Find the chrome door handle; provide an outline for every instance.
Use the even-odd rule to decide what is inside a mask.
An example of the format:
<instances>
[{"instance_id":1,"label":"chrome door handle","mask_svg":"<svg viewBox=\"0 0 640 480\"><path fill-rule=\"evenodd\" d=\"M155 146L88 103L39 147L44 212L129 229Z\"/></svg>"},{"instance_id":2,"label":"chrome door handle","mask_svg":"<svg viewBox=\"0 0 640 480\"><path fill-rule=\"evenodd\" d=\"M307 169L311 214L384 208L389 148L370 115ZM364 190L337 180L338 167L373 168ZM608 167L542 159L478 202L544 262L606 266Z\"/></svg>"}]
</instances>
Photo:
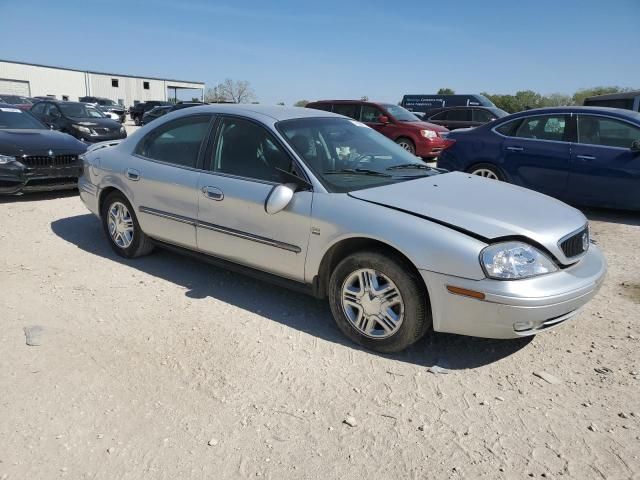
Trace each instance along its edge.
<instances>
[{"instance_id":1,"label":"chrome door handle","mask_svg":"<svg viewBox=\"0 0 640 480\"><path fill-rule=\"evenodd\" d=\"M202 192L205 197L216 201L220 201L224 199L224 195L222 191L219 189L215 187L211 186L206 186L202 187Z\"/></svg>"},{"instance_id":2,"label":"chrome door handle","mask_svg":"<svg viewBox=\"0 0 640 480\"><path fill-rule=\"evenodd\" d=\"M138 181L140 178L140 172L134 169L128 168L125 173L127 178L130 180L134 181Z\"/></svg>"},{"instance_id":3,"label":"chrome door handle","mask_svg":"<svg viewBox=\"0 0 640 480\"><path fill-rule=\"evenodd\" d=\"M507 150L514 152L520 152L524 150L524 148L523 147L509 146L511 147L506 147Z\"/></svg>"},{"instance_id":4,"label":"chrome door handle","mask_svg":"<svg viewBox=\"0 0 640 480\"><path fill-rule=\"evenodd\" d=\"M595 156L587 155L576 155L576 158L587 161L595 160L596 158Z\"/></svg>"}]
</instances>

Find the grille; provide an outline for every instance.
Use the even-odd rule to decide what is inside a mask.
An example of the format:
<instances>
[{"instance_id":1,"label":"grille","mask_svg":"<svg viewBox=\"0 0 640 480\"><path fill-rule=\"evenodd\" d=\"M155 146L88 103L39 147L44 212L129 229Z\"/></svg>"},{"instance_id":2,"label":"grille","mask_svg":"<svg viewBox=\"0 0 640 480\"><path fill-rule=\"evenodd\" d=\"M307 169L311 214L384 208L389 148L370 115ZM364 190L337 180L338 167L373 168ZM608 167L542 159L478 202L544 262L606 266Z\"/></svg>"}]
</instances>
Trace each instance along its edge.
<instances>
[{"instance_id":1,"label":"grille","mask_svg":"<svg viewBox=\"0 0 640 480\"><path fill-rule=\"evenodd\" d=\"M33 179L28 181L26 185L27 187L46 186L69 185L73 184L77 184L77 177L60 177L56 178Z\"/></svg>"},{"instance_id":2,"label":"grille","mask_svg":"<svg viewBox=\"0 0 640 480\"><path fill-rule=\"evenodd\" d=\"M110 132L111 131L107 128L94 128L92 129L96 132L95 133L103 135L105 134L109 134Z\"/></svg>"},{"instance_id":3,"label":"grille","mask_svg":"<svg viewBox=\"0 0 640 480\"><path fill-rule=\"evenodd\" d=\"M567 258L575 257L587 251L589 246L589 234L588 227L585 228L576 233L564 240L560 243L560 247ZM586 234L586 238L584 237Z\"/></svg>"},{"instance_id":4,"label":"grille","mask_svg":"<svg viewBox=\"0 0 640 480\"><path fill-rule=\"evenodd\" d=\"M60 155L56 156L29 156L20 158L19 161L29 167L52 167L73 165L77 163L78 159L78 155Z\"/></svg>"}]
</instances>

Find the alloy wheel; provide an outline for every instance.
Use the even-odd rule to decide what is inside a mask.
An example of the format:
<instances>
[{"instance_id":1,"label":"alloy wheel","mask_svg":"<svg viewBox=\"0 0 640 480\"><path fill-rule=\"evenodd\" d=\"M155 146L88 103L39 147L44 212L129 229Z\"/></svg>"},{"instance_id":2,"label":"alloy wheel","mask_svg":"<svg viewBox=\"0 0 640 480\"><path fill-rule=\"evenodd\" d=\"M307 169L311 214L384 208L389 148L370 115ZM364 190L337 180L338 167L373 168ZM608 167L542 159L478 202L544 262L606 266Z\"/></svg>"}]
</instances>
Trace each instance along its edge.
<instances>
[{"instance_id":1,"label":"alloy wheel","mask_svg":"<svg viewBox=\"0 0 640 480\"><path fill-rule=\"evenodd\" d=\"M497 174L493 171L489 169L484 168L481 168L474 170L471 172L473 175L477 175L486 178L494 180L499 180Z\"/></svg>"},{"instance_id":2,"label":"alloy wheel","mask_svg":"<svg viewBox=\"0 0 640 480\"><path fill-rule=\"evenodd\" d=\"M382 273L371 269L358 269L349 275L345 280L342 287L342 308L350 323L362 334L368 337L379 339L387 338L396 333L401 326L404 319L405 308L401 293L393 281Z\"/></svg>"},{"instance_id":3,"label":"alloy wheel","mask_svg":"<svg viewBox=\"0 0 640 480\"><path fill-rule=\"evenodd\" d=\"M134 236L134 227L133 220L127 206L120 202L114 202L110 207L108 211L108 227L109 233L114 243L119 247L125 249L129 247L132 244Z\"/></svg>"}]
</instances>

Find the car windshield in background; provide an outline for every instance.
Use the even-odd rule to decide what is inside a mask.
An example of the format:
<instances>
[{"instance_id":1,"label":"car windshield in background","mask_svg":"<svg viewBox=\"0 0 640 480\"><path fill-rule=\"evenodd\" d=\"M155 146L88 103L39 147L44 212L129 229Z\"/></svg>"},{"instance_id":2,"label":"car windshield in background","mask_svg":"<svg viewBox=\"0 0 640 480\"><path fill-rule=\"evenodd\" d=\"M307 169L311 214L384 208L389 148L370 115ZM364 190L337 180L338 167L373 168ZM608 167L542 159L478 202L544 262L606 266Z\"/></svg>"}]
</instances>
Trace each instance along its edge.
<instances>
[{"instance_id":1,"label":"car windshield in background","mask_svg":"<svg viewBox=\"0 0 640 480\"><path fill-rule=\"evenodd\" d=\"M78 118L103 118L106 116L100 111L94 107L77 103L71 103L67 104L63 103L60 103L59 106L64 115L69 117Z\"/></svg>"},{"instance_id":2,"label":"car windshield in background","mask_svg":"<svg viewBox=\"0 0 640 480\"><path fill-rule=\"evenodd\" d=\"M47 128L30 114L23 111L17 108L0 107L0 129L44 129Z\"/></svg>"},{"instance_id":3,"label":"car windshield in background","mask_svg":"<svg viewBox=\"0 0 640 480\"><path fill-rule=\"evenodd\" d=\"M27 99L27 98L19 96L13 95L0 95L0 100L5 103L10 104L31 104L32 102Z\"/></svg>"},{"instance_id":4,"label":"car windshield in background","mask_svg":"<svg viewBox=\"0 0 640 480\"><path fill-rule=\"evenodd\" d=\"M338 118L307 118L282 121L277 124L277 128L285 137L290 145L315 173L329 191L341 193L413 179L439 173L439 171L429 167L423 162L392 141L358 121Z\"/></svg>"},{"instance_id":5,"label":"car windshield in background","mask_svg":"<svg viewBox=\"0 0 640 480\"><path fill-rule=\"evenodd\" d=\"M384 104L384 106L387 110L396 120L406 122L413 122L422 121L418 117L411 112L400 106L392 104Z\"/></svg>"}]
</instances>

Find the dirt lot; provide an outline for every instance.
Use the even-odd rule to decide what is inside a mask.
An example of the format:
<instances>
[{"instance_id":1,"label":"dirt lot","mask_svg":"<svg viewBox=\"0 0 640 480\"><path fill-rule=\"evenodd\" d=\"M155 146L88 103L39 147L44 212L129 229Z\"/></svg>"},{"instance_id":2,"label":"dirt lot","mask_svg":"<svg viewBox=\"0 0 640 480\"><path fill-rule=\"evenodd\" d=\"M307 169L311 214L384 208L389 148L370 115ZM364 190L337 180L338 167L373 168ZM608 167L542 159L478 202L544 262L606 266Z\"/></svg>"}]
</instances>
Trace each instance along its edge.
<instances>
[{"instance_id":1,"label":"dirt lot","mask_svg":"<svg viewBox=\"0 0 640 480\"><path fill-rule=\"evenodd\" d=\"M530 341L493 341L439 334L428 337L401 355L385 356L365 352L344 340L324 303L163 251L135 261L124 261L111 252L97 219L89 214L75 193L26 196L0 200L0 392L0 479L208 479L264 477L274 479L417 478L640 478L640 215L589 211L594 238L607 254L611 270L599 296L573 322ZM42 325L39 346L26 346L24 327ZM449 373L430 373L432 365L446 366ZM533 373L552 374L550 384ZM342 423L351 414L357 426Z\"/></svg>"}]
</instances>

